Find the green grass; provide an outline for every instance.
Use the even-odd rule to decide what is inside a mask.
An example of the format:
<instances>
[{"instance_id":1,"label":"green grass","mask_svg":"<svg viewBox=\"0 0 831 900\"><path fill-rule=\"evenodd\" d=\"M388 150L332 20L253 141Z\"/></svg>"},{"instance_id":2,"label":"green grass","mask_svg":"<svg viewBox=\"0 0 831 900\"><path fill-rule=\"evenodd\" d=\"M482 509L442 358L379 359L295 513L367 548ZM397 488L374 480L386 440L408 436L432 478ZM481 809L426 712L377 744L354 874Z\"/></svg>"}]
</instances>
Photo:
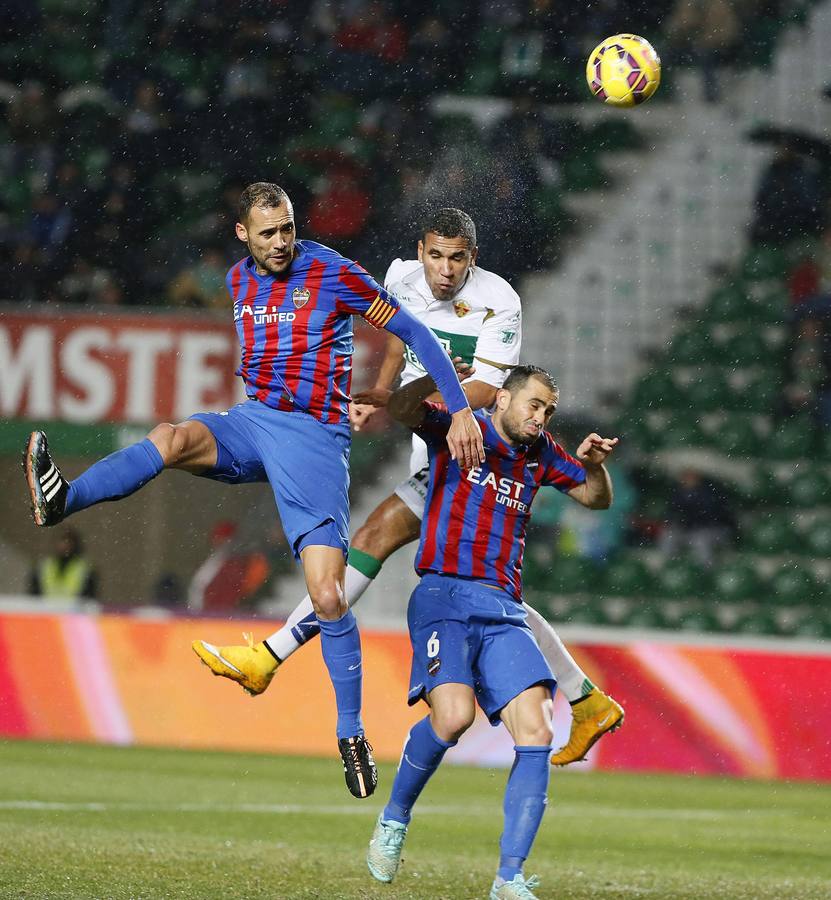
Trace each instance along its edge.
<instances>
[{"instance_id":1,"label":"green grass","mask_svg":"<svg viewBox=\"0 0 831 900\"><path fill-rule=\"evenodd\" d=\"M506 772L448 767L436 774L418 808L405 849L406 862L394 886L374 884L364 865L364 852L375 818L389 790L394 770L383 766L378 797L362 803L348 796L336 761L253 755L7 742L0 745L0 898L217 898L236 900L294 898L424 900L486 897L495 866L501 823L501 800ZM542 876L539 898L721 898L828 898L831 894L831 786L555 771L552 778L549 810L526 871Z\"/></svg>"}]
</instances>

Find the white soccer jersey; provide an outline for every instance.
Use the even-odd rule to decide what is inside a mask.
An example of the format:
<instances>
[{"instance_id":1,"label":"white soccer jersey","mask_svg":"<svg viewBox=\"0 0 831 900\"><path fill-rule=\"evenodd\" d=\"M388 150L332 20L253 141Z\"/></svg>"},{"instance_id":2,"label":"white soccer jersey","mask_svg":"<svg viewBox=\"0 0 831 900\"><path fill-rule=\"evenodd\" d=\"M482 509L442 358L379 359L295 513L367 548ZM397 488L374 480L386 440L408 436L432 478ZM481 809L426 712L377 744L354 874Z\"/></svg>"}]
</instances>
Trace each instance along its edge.
<instances>
[{"instance_id":1,"label":"white soccer jersey","mask_svg":"<svg viewBox=\"0 0 831 900\"><path fill-rule=\"evenodd\" d=\"M385 278L385 288L399 299L402 305L432 330L452 356L458 356L477 369L472 378L500 388L508 373L506 369L518 365L521 341L521 309L519 296L502 277L477 267L472 267L463 286L451 300L436 300L427 284L422 263L418 261L396 259L390 266ZM405 366L401 379L403 385L427 373L409 347L405 347Z\"/></svg>"},{"instance_id":2,"label":"white soccer jersey","mask_svg":"<svg viewBox=\"0 0 831 900\"><path fill-rule=\"evenodd\" d=\"M471 378L499 388L507 377L509 368L518 365L521 345L521 308L519 296L503 278L478 267L471 267L465 283L451 300L438 300L434 298L425 278L423 264L417 260L395 259L386 273L384 285L412 314L430 328L453 357L458 356L477 370ZM410 479L397 487L396 493L418 517L422 517L427 478L425 470L428 464L426 443L413 434L413 449L410 460ZM409 347L405 346L405 363L400 382L405 385L427 373Z\"/></svg>"}]
</instances>

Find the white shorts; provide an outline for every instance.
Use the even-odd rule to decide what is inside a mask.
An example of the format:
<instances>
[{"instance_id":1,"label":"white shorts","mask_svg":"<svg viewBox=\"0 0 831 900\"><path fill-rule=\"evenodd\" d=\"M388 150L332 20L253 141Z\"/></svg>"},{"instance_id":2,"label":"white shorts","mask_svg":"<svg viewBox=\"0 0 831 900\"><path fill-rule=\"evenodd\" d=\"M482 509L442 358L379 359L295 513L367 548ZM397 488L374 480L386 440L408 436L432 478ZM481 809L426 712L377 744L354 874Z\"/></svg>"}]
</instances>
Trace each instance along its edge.
<instances>
[{"instance_id":1,"label":"white shorts","mask_svg":"<svg viewBox=\"0 0 831 900\"><path fill-rule=\"evenodd\" d=\"M423 519L429 476L429 464L427 446L423 440L413 434L409 471L409 477L398 484L393 492L400 498L419 520Z\"/></svg>"}]
</instances>

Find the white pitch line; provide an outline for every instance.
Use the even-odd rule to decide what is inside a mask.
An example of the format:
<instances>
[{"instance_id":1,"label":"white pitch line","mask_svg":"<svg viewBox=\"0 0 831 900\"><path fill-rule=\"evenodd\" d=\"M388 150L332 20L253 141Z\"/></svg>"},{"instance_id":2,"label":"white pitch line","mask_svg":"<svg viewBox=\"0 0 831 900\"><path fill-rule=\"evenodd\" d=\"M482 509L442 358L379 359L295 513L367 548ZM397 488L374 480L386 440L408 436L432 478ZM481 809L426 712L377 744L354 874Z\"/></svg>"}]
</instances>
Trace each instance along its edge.
<instances>
[{"instance_id":1,"label":"white pitch line","mask_svg":"<svg viewBox=\"0 0 831 900\"><path fill-rule=\"evenodd\" d=\"M147 812L300 815L307 814L377 816L378 808L351 804L333 805L283 804L202 804L188 803L167 805L124 802L77 801L71 802L18 799L0 801L0 810L72 812ZM593 806L588 807L572 804L552 804L551 810L556 816L568 817L585 816L586 812L607 817L669 820L706 821L755 818L754 811L740 810L732 811L709 809L655 809ZM494 813L495 806L448 806L424 804L419 810L419 815L460 816L480 816ZM766 816L786 817L798 813L792 810L768 810L763 811Z\"/></svg>"}]
</instances>

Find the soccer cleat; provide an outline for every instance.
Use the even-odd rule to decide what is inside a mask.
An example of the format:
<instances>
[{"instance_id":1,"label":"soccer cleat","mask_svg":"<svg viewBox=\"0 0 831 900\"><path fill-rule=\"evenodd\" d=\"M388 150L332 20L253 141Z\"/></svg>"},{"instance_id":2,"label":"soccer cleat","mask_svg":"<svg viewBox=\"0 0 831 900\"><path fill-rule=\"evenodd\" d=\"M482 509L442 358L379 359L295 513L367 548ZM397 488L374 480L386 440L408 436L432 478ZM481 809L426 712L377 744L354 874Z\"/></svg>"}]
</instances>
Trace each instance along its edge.
<instances>
[{"instance_id":1,"label":"soccer cleat","mask_svg":"<svg viewBox=\"0 0 831 900\"><path fill-rule=\"evenodd\" d=\"M339 739L338 746L342 758L346 784L351 793L358 798L364 798L370 796L374 791L377 785L377 769L372 754L372 747L363 735Z\"/></svg>"},{"instance_id":2,"label":"soccer cleat","mask_svg":"<svg viewBox=\"0 0 831 900\"><path fill-rule=\"evenodd\" d=\"M539 884L539 880L536 876L532 876L526 881L522 874L518 874L510 881L506 881L496 878L490 890L489 900L539 900L532 892Z\"/></svg>"},{"instance_id":3,"label":"soccer cleat","mask_svg":"<svg viewBox=\"0 0 831 900\"><path fill-rule=\"evenodd\" d=\"M407 833L407 826L399 822L382 820L383 812L378 819L369 846L366 859L369 870L373 877L380 882L389 883L393 881L401 862L401 854L405 837Z\"/></svg>"},{"instance_id":4,"label":"soccer cleat","mask_svg":"<svg viewBox=\"0 0 831 900\"><path fill-rule=\"evenodd\" d=\"M63 521L69 483L63 476L49 454L47 439L43 431L33 431L30 436L23 458L23 466L29 488L33 516L35 524L42 527L55 525Z\"/></svg>"},{"instance_id":5,"label":"soccer cleat","mask_svg":"<svg viewBox=\"0 0 831 900\"><path fill-rule=\"evenodd\" d=\"M192 648L203 663L211 670L214 675L226 677L240 684L246 692L253 696L263 693L269 685L280 664L262 642L255 645L252 636L246 632L245 636L249 646L233 645L217 647L205 641L197 640L192 643Z\"/></svg>"},{"instance_id":6,"label":"soccer cleat","mask_svg":"<svg viewBox=\"0 0 831 900\"><path fill-rule=\"evenodd\" d=\"M616 701L596 688L592 688L587 697L572 707L572 724L568 743L551 757L551 765L562 766L584 759L588 751L604 734L616 730L624 723L624 710Z\"/></svg>"}]
</instances>

